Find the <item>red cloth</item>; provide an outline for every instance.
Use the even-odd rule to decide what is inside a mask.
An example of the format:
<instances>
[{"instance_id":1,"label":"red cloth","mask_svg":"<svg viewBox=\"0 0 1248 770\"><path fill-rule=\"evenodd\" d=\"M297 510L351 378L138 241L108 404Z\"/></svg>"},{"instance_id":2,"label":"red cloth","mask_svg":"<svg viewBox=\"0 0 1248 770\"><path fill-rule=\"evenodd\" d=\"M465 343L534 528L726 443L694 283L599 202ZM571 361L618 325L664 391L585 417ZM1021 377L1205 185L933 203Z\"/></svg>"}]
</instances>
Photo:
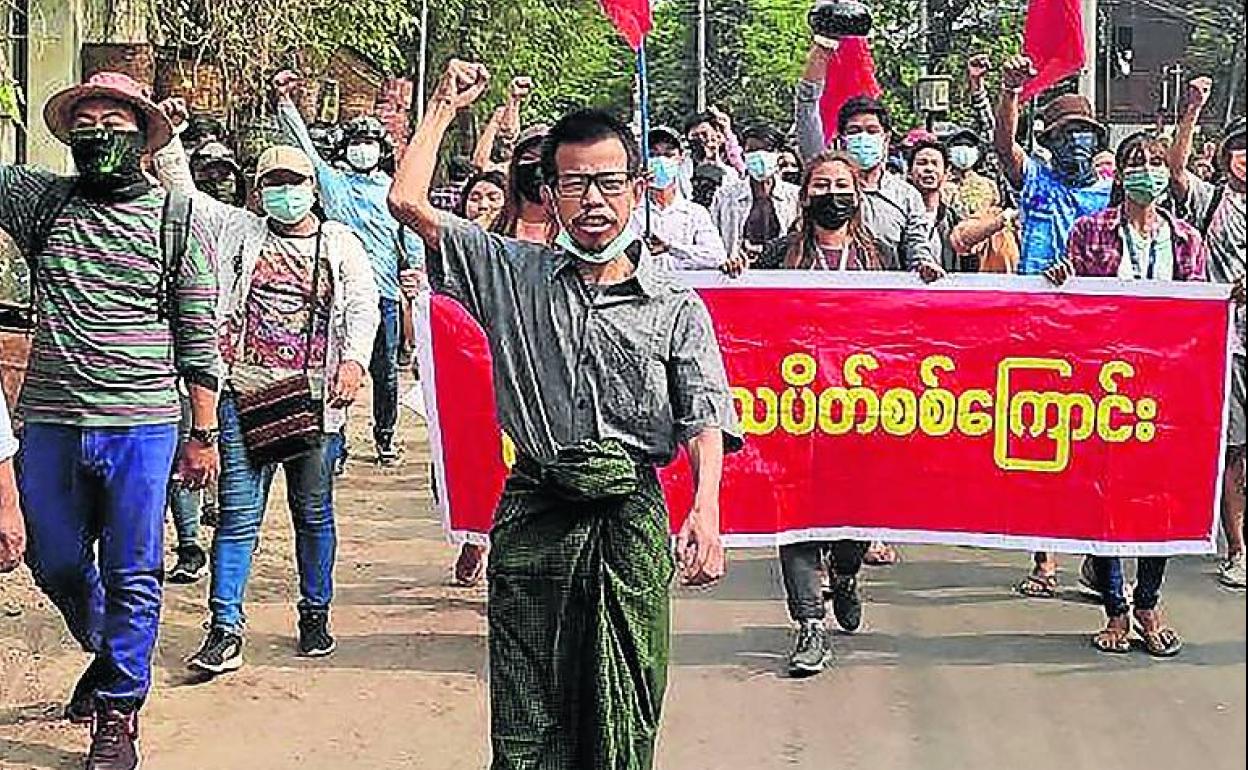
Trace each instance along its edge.
<instances>
[{"instance_id":1,"label":"red cloth","mask_svg":"<svg viewBox=\"0 0 1248 770\"><path fill-rule=\"evenodd\" d=\"M867 39L862 37L842 38L839 46L830 58L820 107L826 139L830 142L836 136L837 116L840 109L850 98L863 95L877 98L883 93L875 74L875 66Z\"/></svg>"},{"instance_id":2,"label":"red cloth","mask_svg":"<svg viewBox=\"0 0 1248 770\"><path fill-rule=\"evenodd\" d=\"M1082 0L1030 0L1024 32L1024 53L1031 58L1038 72L1037 76L1023 87L1022 99L1027 100L1033 98L1062 80L1079 72L1085 64Z\"/></svg>"},{"instance_id":3,"label":"red cloth","mask_svg":"<svg viewBox=\"0 0 1248 770\"><path fill-rule=\"evenodd\" d=\"M629 44L634 51L639 50L646 36L652 30L652 14L649 0L601 0L604 9L614 25Z\"/></svg>"}]
</instances>

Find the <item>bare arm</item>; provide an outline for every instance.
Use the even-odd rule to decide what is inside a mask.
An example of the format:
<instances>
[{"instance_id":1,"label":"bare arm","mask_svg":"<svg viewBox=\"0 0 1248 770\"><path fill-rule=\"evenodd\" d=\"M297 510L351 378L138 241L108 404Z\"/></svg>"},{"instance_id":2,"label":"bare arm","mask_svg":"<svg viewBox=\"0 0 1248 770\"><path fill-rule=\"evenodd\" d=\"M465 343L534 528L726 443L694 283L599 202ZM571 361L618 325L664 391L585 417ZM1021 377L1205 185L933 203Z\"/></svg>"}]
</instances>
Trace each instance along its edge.
<instances>
[{"instance_id":1,"label":"bare arm","mask_svg":"<svg viewBox=\"0 0 1248 770\"><path fill-rule=\"evenodd\" d=\"M488 88L489 74L483 65L454 60L449 63L422 121L416 131L398 169L388 197L389 208L396 219L419 234L430 250L438 249L440 242L440 213L429 200L430 187L437 161L438 150L446 133L459 110L472 104Z\"/></svg>"},{"instance_id":2,"label":"bare arm","mask_svg":"<svg viewBox=\"0 0 1248 770\"><path fill-rule=\"evenodd\" d=\"M993 209L982 214L962 221L950 233L950 242L955 252L960 255L967 254L1005 229L1016 216L1013 210Z\"/></svg>"},{"instance_id":3,"label":"bare arm","mask_svg":"<svg viewBox=\"0 0 1248 770\"><path fill-rule=\"evenodd\" d=\"M994 131L994 147L1004 175L1015 189L1022 188L1026 153L1016 140L1019 123L1021 91L1026 82L1037 74L1033 65L1028 57L1017 57L1006 64L1004 71L1002 89L996 115L996 125Z\"/></svg>"},{"instance_id":4,"label":"bare arm","mask_svg":"<svg viewBox=\"0 0 1248 770\"><path fill-rule=\"evenodd\" d=\"M1187 172L1187 167L1190 160L1196 129L1202 112L1210 97L1213 81L1206 76L1194 80L1190 83L1184 112L1180 119L1168 159L1171 175L1171 189L1173 199L1177 202L1183 202L1188 199L1190 192L1190 185Z\"/></svg>"},{"instance_id":5,"label":"bare arm","mask_svg":"<svg viewBox=\"0 0 1248 770\"><path fill-rule=\"evenodd\" d=\"M492 166L491 156L503 119L505 108L499 107L493 114L480 135L476 144L472 158L473 165L480 169L485 169Z\"/></svg>"},{"instance_id":6,"label":"bare arm","mask_svg":"<svg viewBox=\"0 0 1248 770\"><path fill-rule=\"evenodd\" d=\"M723 432L718 428L707 428L687 443L695 487L694 505L678 536L677 553L681 568L682 580L689 585L705 585L721 579L726 572L726 560L721 538L720 497L724 453Z\"/></svg>"}]
</instances>

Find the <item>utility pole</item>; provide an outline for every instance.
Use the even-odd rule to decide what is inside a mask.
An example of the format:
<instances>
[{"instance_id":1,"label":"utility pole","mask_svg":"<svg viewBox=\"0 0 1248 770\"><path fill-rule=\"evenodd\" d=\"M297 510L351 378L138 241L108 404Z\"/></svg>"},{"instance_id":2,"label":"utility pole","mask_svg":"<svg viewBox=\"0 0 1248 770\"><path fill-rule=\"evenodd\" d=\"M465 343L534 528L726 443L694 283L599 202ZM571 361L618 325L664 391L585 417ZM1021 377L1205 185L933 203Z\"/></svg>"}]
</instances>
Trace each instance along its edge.
<instances>
[{"instance_id":1,"label":"utility pole","mask_svg":"<svg viewBox=\"0 0 1248 770\"><path fill-rule=\"evenodd\" d=\"M1079 93L1088 99L1095 109L1097 102L1098 70L1099 58L1098 54L1099 0L1082 0L1082 29L1084 42L1085 64L1079 76Z\"/></svg>"},{"instance_id":2,"label":"utility pole","mask_svg":"<svg viewBox=\"0 0 1248 770\"><path fill-rule=\"evenodd\" d=\"M706 76L707 60L708 14L708 0L697 0L698 6L697 59L697 78L696 111L700 113L707 109L707 80Z\"/></svg>"},{"instance_id":3,"label":"utility pole","mask_svg":"<svg viewBox=\"0 0 1248 770\"><path fill-rule=\"evenodd\" d=\"M417 105L416 109L417 121L422 121L425 113L427 97L426 92L426 85L428 76L429 8L428 0L421 0L420 29L417 75L416 94Z\"/></svg>"}]
</instances>

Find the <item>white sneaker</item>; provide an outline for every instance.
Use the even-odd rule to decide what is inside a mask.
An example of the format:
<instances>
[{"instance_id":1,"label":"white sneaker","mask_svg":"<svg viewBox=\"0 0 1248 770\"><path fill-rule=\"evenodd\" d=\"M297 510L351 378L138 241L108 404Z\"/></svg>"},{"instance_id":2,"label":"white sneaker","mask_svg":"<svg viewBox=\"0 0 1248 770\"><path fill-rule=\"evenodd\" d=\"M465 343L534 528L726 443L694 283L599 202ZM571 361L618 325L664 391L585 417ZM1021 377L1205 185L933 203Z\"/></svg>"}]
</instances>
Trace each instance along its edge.
<instances>
[{"instance_id":1,"label":"white sneaker","mask_svg":"<svg viewBox=\"0 0 1248 770\"><path fill-rule=\"evenodd\" d=\"M1244 589L1246 585L1245 562L1245 554L1241 553L1236 556L1224 560L1219 569L1218 580L1224 586L1237 589Z\"/></svg>"}]
</instances>

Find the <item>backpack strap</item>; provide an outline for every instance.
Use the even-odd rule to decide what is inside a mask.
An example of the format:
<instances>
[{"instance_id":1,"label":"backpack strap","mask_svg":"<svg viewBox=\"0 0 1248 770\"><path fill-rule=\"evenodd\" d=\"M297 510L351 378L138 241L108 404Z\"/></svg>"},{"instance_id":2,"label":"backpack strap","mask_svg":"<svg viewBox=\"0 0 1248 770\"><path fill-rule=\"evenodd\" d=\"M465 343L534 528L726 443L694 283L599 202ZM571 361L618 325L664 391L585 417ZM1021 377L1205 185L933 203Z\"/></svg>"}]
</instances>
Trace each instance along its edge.
<instances>
[{"instance_id":1,"label":"backpack strap","mask_svg":"<svg viewBox=\"0 0 1248 770\"><path fill-rule=\"evenodd\" d=\"M168 191L163 207L160 230L162 261L160 284L158 291L159 300L158 313L169 322L176 337L179 305L177 291L189 242L193 211L192 198L177 189Z\"/></svg>"},{"instance_id":2,"label":"backpack strap","mask_svg":"<svg viewBox=\"0 0 1248 770\"><path fill-rule=\"evenodd\" d=\"M1217 187L1211 200L1200 227L1200 231L1203 236L1207 236L1214 218L1224 199L1226 190L1226 185L1224 184Z\"/></svg>"}]
</instances>

